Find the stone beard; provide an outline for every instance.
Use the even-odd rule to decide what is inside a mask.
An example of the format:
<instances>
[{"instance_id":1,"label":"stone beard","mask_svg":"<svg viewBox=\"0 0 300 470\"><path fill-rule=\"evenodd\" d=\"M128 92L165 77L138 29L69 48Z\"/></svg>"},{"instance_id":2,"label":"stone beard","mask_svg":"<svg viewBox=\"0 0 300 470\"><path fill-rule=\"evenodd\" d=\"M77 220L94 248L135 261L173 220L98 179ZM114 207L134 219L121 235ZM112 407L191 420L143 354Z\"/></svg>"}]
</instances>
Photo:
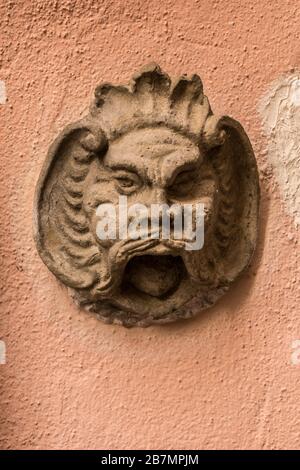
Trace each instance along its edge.
<instances>
[{"instance_id":1,"label":"stone beard","mask_svg":"<svg viewBox=\"0 0 300 470\"><path fill-rule=\"evenodd\" d=\"M37 186L35 206L35 237L39 253L47 266L64 284L71 288L74 299L84 308L95 313L105 322L144 326L156 323L164 323L191 316L214 303L244 270L248 264L255 246L259 193L257 169L251 145L242 127L229 117L216 118L212 113L207 99L204 95L199 77L182 77L174 82L156 66L149 66L134 77L129 87L106 85L97 87L90 113L86 118L68 127L57 139L51 147ZM97 236L97 207L102 204L112 204L118 209L120 196L126 196L129 207L135 204L142 204L147 207L153 204L184 205L203 204L205 212L204 247L197 251L186 251L183 241L175 239L171 230L169 239L147 237L138 240L114 238L100 240Z\"/></svg>"}]
</instances>

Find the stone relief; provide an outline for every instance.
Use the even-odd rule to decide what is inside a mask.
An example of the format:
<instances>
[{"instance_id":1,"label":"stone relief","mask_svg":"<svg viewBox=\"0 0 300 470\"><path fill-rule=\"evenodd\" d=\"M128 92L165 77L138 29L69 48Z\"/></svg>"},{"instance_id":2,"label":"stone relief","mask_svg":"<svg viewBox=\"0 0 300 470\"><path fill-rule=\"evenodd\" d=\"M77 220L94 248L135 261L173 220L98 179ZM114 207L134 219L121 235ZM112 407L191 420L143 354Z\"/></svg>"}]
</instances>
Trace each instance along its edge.
<instances>
[{"instance_id":1,"label":"stone relief","mask_svg":"<svg viewBox=\"0 0 300 470\"><path fill-rule=\"evenodd\" d=\"M88 116L70 125L59 135L50 148L37 185L34 216L34 234L38 251L44 263L61 282L69 287L74 300L83 308L95 313L105 323L118 323L128 327L165 323L189 317L214 304L248 265L254 249L256 240L259 194L257 166L251 145L245 132L238 122L226 116L218 117L213 115L198 75L173 80L156 65L150 65L134 76L128 86L105 84L98 86ZM204 246L197 250L186 250L182 240L173 237L172 218L169 238L147 236L135 239L115 237L100 240L97 234L97 207L102 204L112 204L119 210L120 196L126 196L128 206L138 203L148 207L155 203L181 206L201 203L204 208Z\"/></svg>"}]
</instances>

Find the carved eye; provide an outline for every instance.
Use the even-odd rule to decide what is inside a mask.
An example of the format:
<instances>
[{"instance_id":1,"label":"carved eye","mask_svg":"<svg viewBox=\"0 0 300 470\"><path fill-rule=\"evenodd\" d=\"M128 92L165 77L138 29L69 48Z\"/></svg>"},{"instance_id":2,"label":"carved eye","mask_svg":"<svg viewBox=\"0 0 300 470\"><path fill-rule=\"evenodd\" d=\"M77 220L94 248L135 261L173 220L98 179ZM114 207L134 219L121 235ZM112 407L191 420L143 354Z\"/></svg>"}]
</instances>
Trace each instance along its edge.
<instances>
[{"instance_id":1,"label":"carved eye","mask_svg":"<svg viewBox=\"0 0 300 470\"><path fill-rule=\"evenodd\" d=\"M115 180L115 183L118 191L125 194L128 194L137 190L140 186L140 180L138 176L133 173L125 172L117 172L119 173L114 176Z\"/></svg>"},{"instance_id":2,"label":"carved eye","mask_svg":"<svg viewBox=\"0 0 300 470\"><path fill-rule=\"evenodd\" d=\"M192 190L194 186L197 174L196 175L196 170L193 171L189 170L188 171L184 171L177 175L171 186L169 187L169 191L172 193L182 196L189 194Z\"/></svg>"},{"instance_id":3,"label":"carved eye","mask_svg":"<svg viewBox=\"0 0 300 470\"><path fill-rule=\"evenodd\" d=\"M125 188L129 188L133 186L134 184L134 183L131 179L127 178L117 178L117 181L120 187Z\"/></svg>"}]
</instances>

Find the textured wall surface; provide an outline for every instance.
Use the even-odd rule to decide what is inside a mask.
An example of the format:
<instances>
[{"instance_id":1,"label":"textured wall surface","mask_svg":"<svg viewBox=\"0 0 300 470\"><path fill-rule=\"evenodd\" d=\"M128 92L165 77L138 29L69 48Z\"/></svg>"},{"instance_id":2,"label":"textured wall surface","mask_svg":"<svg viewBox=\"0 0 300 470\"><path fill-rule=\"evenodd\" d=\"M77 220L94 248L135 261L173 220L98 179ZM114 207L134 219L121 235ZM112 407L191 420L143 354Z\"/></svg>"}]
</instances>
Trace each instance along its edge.
<instances>
[{"instance_id":1,"label":"textured wall surface","mask_svg":"<svg viewBox=\"0 0 300 470\"><path fill-rule=\"evenodd\" d=\"M168 448L291 448L300 446L299 356L291 355L300 338L299 245L295 205L290 199L299 195L294 186L289 192L281 172L292 159L286 159L287 151L277 163L278 152L263 129L263 123L270 122L270 107L261 111L261 100L281 77L294 76L300 61L299 25L300 5L293 0L228 0L151 0L103 1L47 0L24 1L0 0L0 53L0 128L1 150L0 186L1 286L0 338L6 348L6 361L0 361L0 448L42 448ZM109 80L124 82L142 65L155 59L170 74L199 73L215 113L227 113L242 123L252 142L261 174L262 197L258 246L250 269L218 304L193 320L162 327L128 330L121 327L105 325L86 313L78 311L65 290L49 272L37 255L32 238L32 205L34 188L50 142L65 125L80 118L88 107L95 84ZM289 137L297 139L293 132L274 131L274 141L289 144ZM283 116L294 116L290 109ZM290 104L297 108L297 99Z\"/></svg>"}]
</instances>

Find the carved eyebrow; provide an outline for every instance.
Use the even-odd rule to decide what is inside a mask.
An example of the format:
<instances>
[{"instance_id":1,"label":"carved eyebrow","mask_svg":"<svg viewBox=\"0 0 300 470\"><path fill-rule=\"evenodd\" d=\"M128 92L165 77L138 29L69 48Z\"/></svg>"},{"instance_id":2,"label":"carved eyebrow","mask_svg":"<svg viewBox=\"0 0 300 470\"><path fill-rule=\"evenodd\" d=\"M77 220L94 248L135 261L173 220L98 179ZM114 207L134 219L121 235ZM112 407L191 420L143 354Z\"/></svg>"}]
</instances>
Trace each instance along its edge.
<instances>
[{"instance_id":1,"label":"carved eyebrow","mask_svg":"<svg viewBox=\"0 0 300 470\"><path fill-rule=\"evenodd\" d=\"M170 186L175 182L176 178L183 174L193 173L192 174L193 177L197 175L194 173L198 170L200 165L195 162L191 162L183 164L179 167L175 168L173 172L167 180L167 185Z\"/></svg>"},{"instance_id":2,"label":"carved eyebrow","mask_svg":"<svg viewBox=\"0 0 300 470\"><path fill-rule=\"evenodd\" d=\"M130 163L125 165L123 164L115 163L117 164L112 163L112 164L107 165L107 168L113 171L122 171L135 174L136 176L140 176L139 175L137 168L136 169L135 165L131 164Z\"/></svg>"},{"instance_id":3,"label":"carved eyebrow","mask_svg":"<svg viewBox=\"0 0 300 470\"><path fill-rule=\"evenodd\" d=\"M162 149L156 153L155 152L155 148L153 154L153 158L157 158L159 159L176 152L179 149L171 148L173 149L164 150ZM152 150L153 152L153 147Z\"/></svg>"}]
</instances>

